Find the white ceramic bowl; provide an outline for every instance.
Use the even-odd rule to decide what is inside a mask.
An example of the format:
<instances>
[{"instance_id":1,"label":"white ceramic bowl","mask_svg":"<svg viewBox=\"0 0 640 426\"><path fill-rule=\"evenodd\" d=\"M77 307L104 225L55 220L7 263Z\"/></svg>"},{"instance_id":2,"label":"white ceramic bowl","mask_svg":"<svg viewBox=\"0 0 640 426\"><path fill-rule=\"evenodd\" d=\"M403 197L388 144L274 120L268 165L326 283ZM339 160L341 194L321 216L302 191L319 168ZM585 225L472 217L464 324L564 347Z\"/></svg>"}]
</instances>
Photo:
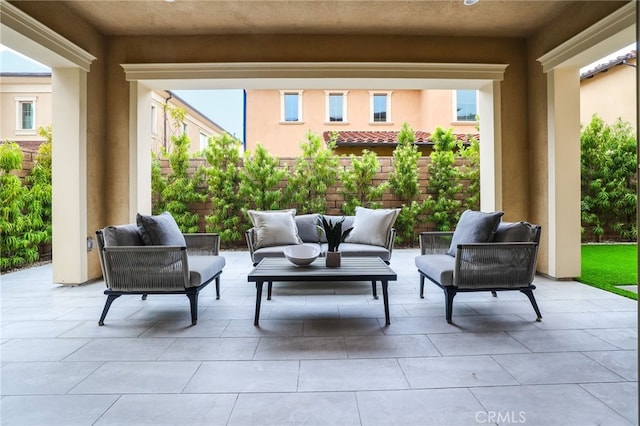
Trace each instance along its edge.
<instances>
[{"instance_id":1,"label":"white ceramic bowl","mask_svg":"<svg viewBox=\"0 0 640 426\"><path fill-rule=\"evenodd\" d=\"M301 245L292 245L285 247L283 251L286 258L292 263L297 266L307 266L313 262L320 254L320 249L307 245Z\"/></svg>"}]
</instances>

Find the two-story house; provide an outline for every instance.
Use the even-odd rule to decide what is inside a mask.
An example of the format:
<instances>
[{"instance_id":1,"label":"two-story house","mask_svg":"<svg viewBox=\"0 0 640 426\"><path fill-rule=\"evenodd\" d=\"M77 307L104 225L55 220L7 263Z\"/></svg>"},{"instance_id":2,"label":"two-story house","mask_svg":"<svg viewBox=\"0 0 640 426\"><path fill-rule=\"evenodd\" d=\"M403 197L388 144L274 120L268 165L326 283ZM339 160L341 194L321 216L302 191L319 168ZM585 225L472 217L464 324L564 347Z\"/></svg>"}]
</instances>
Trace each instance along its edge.
<instances>
[{"instance_id":1,"label":"two-story house","mask_svg":"<svg viewBox=\"0 0 640 426\"><path fill-rule=\"evenodd\" d=\"M359 153L364 149L374 150L381 155L390 155L397 142L397 133L406 121L416 132L416 142L423 152L429 152L429 135L436 127L451 128L462 139L468 134L477 134L477 92L473 90L324 90L315 89L293 90L246 90L246 150L254 150L257 144L262 144L272 153L279 156L294 156L300 153L300 145L309 131L322 135L327 141L333 132L337 132L337 153Z\"/></svg>"}]
</instances>

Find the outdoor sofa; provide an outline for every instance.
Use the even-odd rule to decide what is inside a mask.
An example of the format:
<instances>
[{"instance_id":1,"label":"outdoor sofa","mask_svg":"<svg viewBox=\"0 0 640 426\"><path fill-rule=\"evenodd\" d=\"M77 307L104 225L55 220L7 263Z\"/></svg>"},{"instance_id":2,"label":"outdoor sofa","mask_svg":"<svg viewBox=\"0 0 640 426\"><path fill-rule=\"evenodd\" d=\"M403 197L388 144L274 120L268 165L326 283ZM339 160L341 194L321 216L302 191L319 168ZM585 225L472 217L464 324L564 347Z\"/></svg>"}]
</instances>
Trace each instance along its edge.
<instances>
[{"instance_id":1,"label":"outdoor sofa","mask_svg":"<svg viewBox=\"0 0 640 426\"><path fill-rule=\"evenodd\" d=\"M220 276L225 265L225 258L219 255L219 234L182 234L172 216L167 212L156 216L137 215L137 223L106 227L96 232L99 250L99 257L107 290L103 291L107 298L99 323L100 326L104 325L104 320L113 301L123 295L141 295L144 301L149 294L185 294L190 302L192 326L197 323L198 300L199 292L215 279L216 286L216 298L220 299Z\"/></svg>"},{"instance_id":2,"label":"outdoor sofa","mask_svg":"<svg viewBox=\"0 0 640 426\"><path fill-rule=\"evenodd\" d=\"M257 265L263 259L269 257L285 257L284 252L285 247L297 244L303 244L318 248L321 254L326 254L328 247L327 239L318 221L320 214L310 214L296 215L295 209L273 211L260 211L250 210L248 213L253 225L246 233L246 239L253 266ZM394 224L398 214L399 209L372 209L357 207L354 216L323 215L334 224L344 218L342 225L343 230L353 228L345 240L338 246L342 257L380 257L385 263L390 264L394 244L395 234ZM267 300L271 300L272 282L269 282ZM373 297L377 298L376 282L372 282Z\"/></svg>"}]
</instances>

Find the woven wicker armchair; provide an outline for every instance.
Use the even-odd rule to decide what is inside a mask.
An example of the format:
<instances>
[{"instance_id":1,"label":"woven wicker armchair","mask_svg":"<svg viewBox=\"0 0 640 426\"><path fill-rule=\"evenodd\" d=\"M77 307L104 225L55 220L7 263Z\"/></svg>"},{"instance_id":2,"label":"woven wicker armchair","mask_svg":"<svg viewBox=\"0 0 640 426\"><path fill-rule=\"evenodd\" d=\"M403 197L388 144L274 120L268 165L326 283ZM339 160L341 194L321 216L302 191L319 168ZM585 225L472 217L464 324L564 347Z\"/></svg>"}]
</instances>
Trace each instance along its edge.
<instances>
[{"instance_id":1,"label":"woven wicker armchair","mask_svg":"<svg viewBox=\"0 0 640 426\"><path fill-rule=\"evenodd\" d=\"M535 275L541 227L523 222L501 222L498 227L492 242L459 244L455 248L455 257L450 254L453 232L424 232L420 234L421 255L416 257L415 261L420 277L420 297L424 298L424 283L426 277L441 288L445 292L446 319L451 324L453 301L455 295L460 292L490 291L496 297L498 291L520 291L528 297L537 316L536 321L540 321L542 317L533 294L535 287L532 283Z\"/></svg>"},{"instance_id":2,"label":"woven wicker armchair","mask_svg":"<svg viewBox=\"0 0 640 426\"><path fill-rule=\"evenodd\" d=\"M149 294L185 294L190 302L192 325L197 324L198 296L200 291L215 279L216 286L216 298L220 298L220 276L225 263L225 258L219 255L219 234L183 234L187 246L169 245L144 245L135 224L111 226L96 232L99 250L99 257L107 290L103 291L107 298L99 323L100 326L104 325L104 320L113 301L122 295L141 294L144 301Z\"/></svg>"}]
</instances>

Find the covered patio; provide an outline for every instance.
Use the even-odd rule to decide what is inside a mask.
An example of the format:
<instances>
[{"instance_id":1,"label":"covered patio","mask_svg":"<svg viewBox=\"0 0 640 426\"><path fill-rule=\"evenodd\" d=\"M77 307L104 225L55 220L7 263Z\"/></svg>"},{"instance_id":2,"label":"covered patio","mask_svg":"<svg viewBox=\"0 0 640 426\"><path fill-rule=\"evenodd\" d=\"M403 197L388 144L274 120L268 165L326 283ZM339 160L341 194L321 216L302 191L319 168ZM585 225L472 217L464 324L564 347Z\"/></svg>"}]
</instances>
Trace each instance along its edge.
<instances>
[{"instance_id":1,"label":"covered patio","mask_svg":"<svg viewBox=\"0 0 640 426\"><path fill-rule=\"evenodd\" d=\"M260 329L253 326L255 288L246 279L252 264L248 252L223 252L227 262L222 278L222 298L216 301L213 286L201 293L198 325L190 326L188 300L183 296L122 297L112 307L103 328L96 325L105 300L102 280L79 286L53 286L51 264L5 275L0 288L1 327L1 416L3 425L260 425L308 424L313 425L411 425L528 424L537 425L638 424L637 302L572 281L558 281L537 277L535 293L544 319L536 323L534 311L523 294L461 293L454 302L454 325L445 322L442 290L428 283L424 300L418 297L419 276L413 263L418 250L394 250L391 266L398 272L398 280L390 284L391 324L385 327L382 300L372 298L370 283L274 284L273 300L263 303Z\"/></svg>"}]
</instances>

